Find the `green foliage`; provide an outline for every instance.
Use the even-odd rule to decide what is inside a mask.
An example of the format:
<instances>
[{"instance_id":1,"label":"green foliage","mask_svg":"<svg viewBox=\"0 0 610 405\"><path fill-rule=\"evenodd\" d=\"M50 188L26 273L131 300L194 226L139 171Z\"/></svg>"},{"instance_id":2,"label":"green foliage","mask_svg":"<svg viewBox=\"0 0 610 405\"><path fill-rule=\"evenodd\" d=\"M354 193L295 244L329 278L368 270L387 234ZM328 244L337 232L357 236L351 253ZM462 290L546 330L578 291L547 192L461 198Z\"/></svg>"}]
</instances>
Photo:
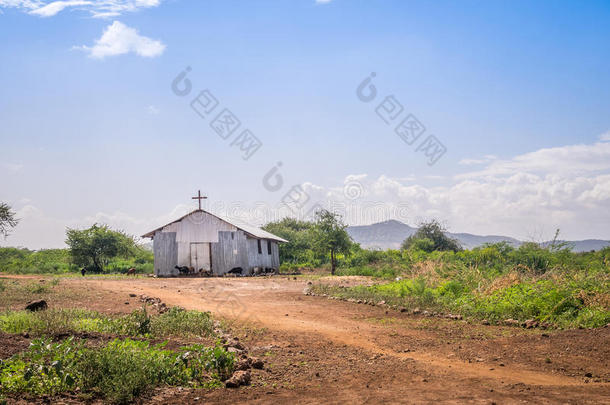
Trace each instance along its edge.
<instances>
[{"instance_id":1,"label":"green foliage","mask_svg":"<svg viewBox=\"0 0 610 405\"><path fill-rule=\"evenodd\" d=\"M149 316L145 309L136 310L130 314L117 317L110 317L93 311L78 309L51 309L44 311L33 312L27 311L7 311L0 313L0 330L9 333L22 333L26 332L34 336L71 334L81 332L95 332L129 336L162 337L176 336L187 337L199 336L208 337L213 336L213 322L208 312L188 311L174 306L168 312L155 316Z\"/></svg>"},{"instance_id":2,"label":"green foliage","mask_svg":"<svg viewBox=\"0 0 610 405\"><path fill-rule=\"evenodd\" d=\"M393 305L439 311L449 311L476 318L500 321L509 318L521 320L533 319L548 322L559 327L597 327L610 323L610 247L597 252L576 253L550 246L544 247L533 244L525 244L516 249L504 242L461 251L436 251L428 252L412 249L400 251L376 251L354 250L349 260L344 261L338 271L339 275L363 275L394 281L367 287L342 288L324 285L314 285L314 291L346 298L386 302Z\"/></svg>"},{"instance_id":3,"label":"green foliage","mask_svg":"<svg viewBox=\"0 0 610 405\"><path fill-rule=\"evenodd\" d=\"M32 251L24 248L0 247L0 271L11 273L19 273L23 274L30 273L50 273L59 274L77 270L77 267L71 264L69 252L65 249L49 249L37 251Z\"/></svg>"},{"instance_id":4,"label":"green foliage","mask_svg":"<svg viewBox=\"0 0 610 405\"><path fill-rule=\"evenodd\" d=\"M314 225L312 222L298 220L291 218L285 218L279 221L268 223L261 228L285 239L289 242L287 243L281 243L279 249L280 261L283 263L297 264L298 263L310 263L316 261L316 256L313 251L313 244L312 233Z\"/></svg>"},{"instance_id":5,"label":"green foliage","mask_svg":"<svg viewBox=\"0 0 610 405\"><path fill-rule=\"evenodd\" d=\"M182 336L186 337L199 336L213 336L213 322L209 312L188 311L179 307L171 307L168 312L152 318L150 329L153 336Z\"/></svg>"},{"instance_id":6,"label":"green foliage","mask_svg":"<svg viewBox=\"0 0 610 405\"><path fill-rule=\"evenodd\" d=\"M23 248L0 247L0 271L8 273L19 274L62 274L79 272L80 267L72 262L72 258L68 249L48 249L37 251L33 251ZM116 257L105 261L104 271L107 273L125 273L130 268L135 268L137 273L152 273L154 260L152 251L136 246L133 251L133 255L129 257Z\"/></svg>"},{"instance_id":7,"label":"green foliage","mask_svg":"<svg viewBox=\"0 0 610 405\"><path fill-rule=\"evenodd\" d=\"M18 224L19 220L16 218L16 214L7 203L0 202L0 235L6 238L9 234L10 230L14 228Z\"/></svg>"},{"instance_id":8,"label":"green foliage","mask_svg":"<svg viewBox=\"0 0 610 405\"><path fill-rule=\"evenodd\" d=\"M115 231L104 225L95 224L91 227L83 230L72 229L68 229L66 233L67 237L66 242L68 246L73 263L79 266L83 266L95 272L101 273L109 260L119 257L126 258L134 256L137 247L133 238L121 231Z\"/></svg>"},{"instance_id":9,"label":"green foliage","mask_svg":"<svg viewBox=\"0 0 610 405\"><path fill-rule=\"evenodd\" d=\"M235 356L218 345L212 348L199 345L192 345L173 351L164 349L165 344L152 345L148 342L128 339L117 339L104 346L94 348L86 347L81 343L70 338L61 342L55 343L42 339L34 340L28 350L0 363L0 393L5 394L25 393L39 395L54 395L59 393L74 391L77 387L83 393L101 397L112 403L122 404L131 402L137 397L152 387L164 385L218 386L220 381L229 377L234 369Z\"/></svg>"},{"instance_id":10,"label":"green foliage","mask_svg":"<svg viewBox=\"0 0 610 405\"><path fill-rule=\"evenodd\" d=\"M349 256L353 248L358 245L353 244L345 230L346 226L338 215L325 210L316 213L316 222L305 221L289 218L285 218L279 221L269 223L263 226L263 229L286 239L289 243L282 243L279 247L280 260L282 264L281 271L293 271L303 267L318 267L330 262L333 269L342 258Z\"/></svg>"},{"instance_id":11,"label":"green foliage","mask_svg":"<svg viewBox=\"0 0 610 405\"><path fill-rule=\"evenodd\" d=\"M336 266L336 257L337 253L342 254L349 254L353 243L350 238L346 230L347 226L343 222L341 216L326 210L321 210L315 213L316 219L312 234L314 249L323 254L330 253L331 269L331 273L334 274Z\"/></svg>"},{"instance_id":12,"label":"green foliage","mask_svg":"<svg viewBox=\"0 0 610 405\"><path fill-rule=\"evenodd\" d=\"M75 389L78 377L75 372L75 367L79 359L82 346L70 338L62 342L56 343L39 340L32 341L28 350L5 361L0 361L0 392L5 393L16 393L23 392L40 395L53 395L66 391Z\"/></svg>"},{"instance_id":13,"label":"green foliage","mask_svg":"<svg viewBox=\"0 0 610 405\"><path fill-rule=\"evenodd\" d=\"M462 250L461 246L457 240L450 238L446 235L446 229L436 220L432 220L421 224L415 234L408 237L403 243L401 247L403 249L410 249L421 250L426 252L439 251L452 251L456 252Z\"/></svg>"}]
</instances>

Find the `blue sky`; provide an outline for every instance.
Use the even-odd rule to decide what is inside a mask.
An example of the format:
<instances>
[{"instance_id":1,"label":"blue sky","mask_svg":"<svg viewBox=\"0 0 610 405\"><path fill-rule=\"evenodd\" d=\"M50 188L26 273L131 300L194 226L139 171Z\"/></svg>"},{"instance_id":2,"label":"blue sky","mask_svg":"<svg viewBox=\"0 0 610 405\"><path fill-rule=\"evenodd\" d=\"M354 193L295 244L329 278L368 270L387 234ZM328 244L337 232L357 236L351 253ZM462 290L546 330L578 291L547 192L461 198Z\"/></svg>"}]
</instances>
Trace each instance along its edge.
<instances>
[{"instance_id":1,"label":"blue sky","mask_svg":"<svg viewBox=\"0 0 610 405\"><path fill-rule=\"evenodd\" d=\"M140 0L98 1L0 0L0 141L0 200L13 204L23 222L3 244L36 247L62 246L65 226L86 226L100 220L138 235L193 207L189 197L200 188L210 196L207 207L259 224L264 218L254 208L265 205L271 216L279 216L276 209L290 187L298 184L310 198L304 210L316 203L341 207L348 223L363 224L392 217L414 225L422 219L439 218L453 231L509 235L523 239L550 237L558 226L566 238L610 238L610 131L610 2L550 1L372 1L340 0L248 1ZM203 89L209 89L223 108L229 108L252 133L263 143L247 161L229 139L223 141L209 126L213 116L202 119L190 108L190 102ZM432 166L416 144L407 146L375 113L375 108L390 94L427 128L420 141L432 133L447 150ZM189 65L193 91L181 98L171 91L172 80ZM373 71L378 97L367 104L356 98L356 88ZM279 161L284 185L278 192L264 188L261 178ZM381 207L377 216L369 206Z\"/></svg>"}]
</instances>

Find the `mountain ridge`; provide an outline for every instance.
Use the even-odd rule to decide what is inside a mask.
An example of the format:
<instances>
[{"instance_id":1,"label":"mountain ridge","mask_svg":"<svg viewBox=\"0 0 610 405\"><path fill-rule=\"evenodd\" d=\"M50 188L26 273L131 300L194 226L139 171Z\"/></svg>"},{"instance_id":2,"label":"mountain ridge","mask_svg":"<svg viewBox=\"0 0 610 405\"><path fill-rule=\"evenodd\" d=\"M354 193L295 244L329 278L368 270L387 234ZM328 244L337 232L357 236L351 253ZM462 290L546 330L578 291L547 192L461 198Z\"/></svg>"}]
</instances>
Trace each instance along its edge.
<instances>
[{"instance_id":1,"label":"mountain ridge","mask_svg":"<svg viewBox=\"0 0 610 405\"><path fill-rule=\"evenodd\" d=\"M363 248L378 249L399 249L402 242L408 237L415 233L417 229L397 220L389 220L368 225L349 226L346 230L355 242L359 243ZM495 243L505 241L515 247L517 247L525 242L512 237L497 235L479 235L467 233L455 233L447 232L448 236L458 240L464 248L469 249L488 243ZM568 241L559 241L569 243L574 252L581 252L593 250L599 250L610 245L610 241L597 239L584 239L586 240ZM546 241L541 245L548 245L552 241Z\"/></svg>"}]
</instances>

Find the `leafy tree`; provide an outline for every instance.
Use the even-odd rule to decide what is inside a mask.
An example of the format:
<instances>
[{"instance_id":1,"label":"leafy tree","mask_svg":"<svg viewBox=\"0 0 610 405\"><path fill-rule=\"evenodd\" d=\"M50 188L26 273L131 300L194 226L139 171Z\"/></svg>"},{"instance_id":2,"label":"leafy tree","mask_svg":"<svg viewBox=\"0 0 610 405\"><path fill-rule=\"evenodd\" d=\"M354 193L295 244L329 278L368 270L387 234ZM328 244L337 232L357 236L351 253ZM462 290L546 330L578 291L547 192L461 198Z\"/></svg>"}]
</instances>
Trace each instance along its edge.
<instances>
[{"instance_id":1,"label":"leafy tree","mask_svg":"<svg viewBox=\"0 0 610 405\"><path fill-rule=\"evenodd\" d=\"M11 207L7 203L0 202L0 235L2 235L6 238L8 235L10 230L14 228L18 224L19 220L15 217L16 213L12 211Z\"/></svg>"},{"instance_id":2,"label":"leafy tree","mask_svg":"<svg viewBox=\"0 0 610 405\"><path fill-rule=\"evenodd\" d=\"M453 251L455 252L463 250L461 246L457 240L451 238L446 235L446 229L436 220L432 220L427 222L423 222L419 227L416 233L408 237L401 245L401 249L416 249L423 250L427 252L438 251Z\"/></svg>"},{"instance_id":3,"label":"leafy tree","mask_svg":"<svg viewBox=\"0 0 610 405\"><path fill-rule=\"evenodd\" d=\"M313 248L312 237L312 232L314 225L312 222L298 220L293 218L283 218L282 220L268 223L261 228L285 239L289 242L287 243L282 243L279 250L280 260L285 263L303 263L308 261L311 257L311 252Z\"/></svg>"},{"instance_id":4,"label":"leafy tree","mask_svg":"<svg viewBox=\"0 0 610 405\"><path fill-rule=\"evenodd\" d=\"M92 227L82 230L68 228L66 243L69 248L70 254L74 263L79 266L84 266L91 269L96 272L103 272L104 266L110 259L118 257L132 257L136 252L137 247L133 238L122 231L116 231L111 229L106 225L102 225L94 224Z\"/></svg>"},{"instance_id":5,"label":"leafy tree","mask_svg":"<svg viewBox=\"0 0 610 405\"><path fill-rule=\"evenodd\" d=\"M323 209L315 213L316 222L313 229L314 245L317 250L325 254L330 252L331 270L331 274L335 275L336 263L336 253L349 254L352 242L346 230L347 225L344 224L340 215L331 212Z\"/></svg>"}]
</instances>

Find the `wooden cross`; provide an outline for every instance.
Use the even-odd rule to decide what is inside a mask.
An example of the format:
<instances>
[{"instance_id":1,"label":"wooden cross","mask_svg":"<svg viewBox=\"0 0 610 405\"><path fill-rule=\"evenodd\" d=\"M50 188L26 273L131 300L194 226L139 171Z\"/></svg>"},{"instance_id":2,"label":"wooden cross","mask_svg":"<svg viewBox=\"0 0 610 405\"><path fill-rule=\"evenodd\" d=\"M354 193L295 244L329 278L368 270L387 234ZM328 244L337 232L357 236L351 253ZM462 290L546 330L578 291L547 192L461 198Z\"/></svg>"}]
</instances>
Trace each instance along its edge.
<instances>
[{"instance_id":1,"label":"wooden cross","mask_svg":"<svg viewBox=\"0 0 610 405\"><path fill-rule=\"evenodd\" d=\"M207 197L206 196L202 196L200 190L198 190L198 196L192 197L192 199L197 199L198 201L199 206L199 210L201 210L201 200L203 199L207 199Z\"/></svg>"}]
</instances>

